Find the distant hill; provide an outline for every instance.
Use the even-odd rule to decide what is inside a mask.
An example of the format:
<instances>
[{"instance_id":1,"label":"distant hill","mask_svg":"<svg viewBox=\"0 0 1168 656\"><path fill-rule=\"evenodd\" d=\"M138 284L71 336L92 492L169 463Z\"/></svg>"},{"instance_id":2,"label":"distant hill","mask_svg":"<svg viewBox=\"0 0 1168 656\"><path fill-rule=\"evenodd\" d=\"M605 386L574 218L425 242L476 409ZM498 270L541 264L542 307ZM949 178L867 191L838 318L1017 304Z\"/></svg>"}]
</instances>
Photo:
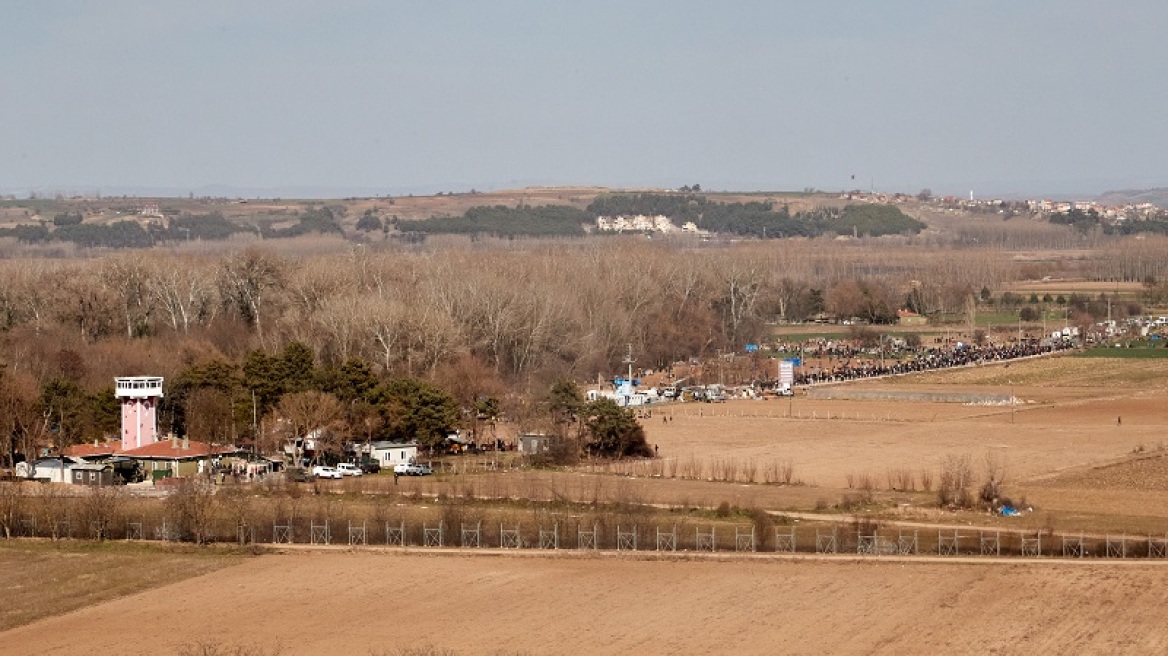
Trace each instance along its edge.
<instances>
[{"instance_id":1,"label":"distant hill","mask_svg":"<svg viewBox=\"0 0 1168 656\"><path fill-rule=\"evenodd\" d=\"M1168 209L1168 188L1155 188L1143 190L1121 190L1107 191L1097 197L1096 201L1108 205L1119 205L1128 204L1151 203L1162 209Z\"/></svg>"}]
</instances>

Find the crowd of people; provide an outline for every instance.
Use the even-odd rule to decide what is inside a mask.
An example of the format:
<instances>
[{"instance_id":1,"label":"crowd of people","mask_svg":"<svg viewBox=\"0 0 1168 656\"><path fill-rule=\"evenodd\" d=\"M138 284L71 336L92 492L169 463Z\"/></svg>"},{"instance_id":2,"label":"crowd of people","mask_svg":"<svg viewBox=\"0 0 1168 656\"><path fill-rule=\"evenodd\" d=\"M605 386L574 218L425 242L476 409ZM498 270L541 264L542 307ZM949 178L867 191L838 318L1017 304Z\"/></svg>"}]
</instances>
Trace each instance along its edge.
<instances>
[{"instance_id":1,"label":"crowd of people","mask_svg":"<svg viewBox=\"0 0 1168 656\"><path fill-rule=\"evenodd\" d=\"M993 362L999 362L1052 353L1073 348L1072 340L1025 340L1011 343L978 345L959 342L949 345L912 348L900 346L887 357L873 357L870 349L842 342L824 344L820 347L803 351L803 364L795 370L795 384L802 385L870 378L887 375L904 374Z\"/></svg>"}]
</instances>

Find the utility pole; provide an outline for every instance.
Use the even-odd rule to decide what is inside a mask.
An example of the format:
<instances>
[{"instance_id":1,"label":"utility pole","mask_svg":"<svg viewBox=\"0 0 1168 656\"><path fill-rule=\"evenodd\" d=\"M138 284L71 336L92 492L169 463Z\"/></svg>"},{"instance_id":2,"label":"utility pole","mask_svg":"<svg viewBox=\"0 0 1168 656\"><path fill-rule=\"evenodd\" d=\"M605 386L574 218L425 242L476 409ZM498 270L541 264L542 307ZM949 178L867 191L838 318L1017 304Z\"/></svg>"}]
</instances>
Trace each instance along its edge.
<instances>
[{"instance_id":1,"label":"utility pole","mask_svg":"<svg viewBox=\"0 0 1168 656\"><path fill-rule=\"evenodd\" d=\"M632 366L635 361L632 357L631 344L627 344L627 354L623 361L627 365L628 377L628 383L632 388L633 374L633 368Z\"/></svg>"},{"instance_id":2,"label":"utility pole","mask_svg":"<svg viewBox=\"0 0 1168 656\"><path fill-rule=\"evenodd\" d=\"M1010 384L1010 397L1011 411L1011 424L1015 424L1016 404L1016 399L1014 385L1013 381L1011 379Z\"/></svg>"},{"instance_id":3,"label":"utility pole","mask_svg":"<svg viewBox=\"0 0 1168 656\"><path fill-rule=\"evenodd\" d=\"M257 404L255 391L252 388L251 393L252 406L253 412L252 421L253 435L252 433L253 447L253 452L258 454L260 438L258 430L257 415ZM300 466L298 462L296 466Z\"/></svg>"}]
</instances>

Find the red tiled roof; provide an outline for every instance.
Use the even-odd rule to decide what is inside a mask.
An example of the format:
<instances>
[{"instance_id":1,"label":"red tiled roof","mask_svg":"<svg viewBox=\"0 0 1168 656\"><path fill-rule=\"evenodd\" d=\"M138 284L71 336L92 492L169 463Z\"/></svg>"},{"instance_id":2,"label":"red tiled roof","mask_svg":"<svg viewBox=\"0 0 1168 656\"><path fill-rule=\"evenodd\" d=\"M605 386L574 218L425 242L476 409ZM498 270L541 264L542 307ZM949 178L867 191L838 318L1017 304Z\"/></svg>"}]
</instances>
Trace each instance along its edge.
<instances>
[{"instance_id":1,"label":"red tiled roof","mask_svg":"<svg viewBox=\"0 0 1168 656\"><path fill-rule=\"evenodd\" d=\"M102 444L91 444L91 443L72 445L62 449L62 454L67 456L84 457L104 456L111 455L120 448L120 442L106 442Z\"/></svg>"},{"instance_id":2,"label":"red tiled roof","mask_svg":"<svg viewBox=\"0 0 1168 656\"><path fill-rule=\"evenodd\" d=\"M187 448L183 448L184 442L180 440L173 443L169 440L162 440L155 443L134 449L123 451L118 450L117 455L138 458L180 459L205 457L209 455L218 455L238 452L237 447L212 445L197 441L188 441Z\"/></svg>"}]
</instances>

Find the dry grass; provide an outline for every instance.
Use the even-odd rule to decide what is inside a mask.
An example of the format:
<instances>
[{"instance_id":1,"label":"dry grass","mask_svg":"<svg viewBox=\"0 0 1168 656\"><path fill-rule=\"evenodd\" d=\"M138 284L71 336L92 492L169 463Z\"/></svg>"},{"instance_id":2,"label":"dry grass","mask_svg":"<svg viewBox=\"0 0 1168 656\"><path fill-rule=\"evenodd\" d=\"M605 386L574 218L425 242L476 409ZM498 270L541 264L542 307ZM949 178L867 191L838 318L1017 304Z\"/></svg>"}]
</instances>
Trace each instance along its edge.
<instances>
[{"instance_id":1,"label":"dry grass","mask_svg":"<svg viewBox=\"0 0 1168 656\"><path fill-rule=\"evenodd\" d=\"M41 619L204 574L241 562L245 557L242 552L222 549L201 549L132 543L50 542L22 540L0 543L0 596L5 600L0 606L0 632Z\"/></svg>"}]
</instances>

